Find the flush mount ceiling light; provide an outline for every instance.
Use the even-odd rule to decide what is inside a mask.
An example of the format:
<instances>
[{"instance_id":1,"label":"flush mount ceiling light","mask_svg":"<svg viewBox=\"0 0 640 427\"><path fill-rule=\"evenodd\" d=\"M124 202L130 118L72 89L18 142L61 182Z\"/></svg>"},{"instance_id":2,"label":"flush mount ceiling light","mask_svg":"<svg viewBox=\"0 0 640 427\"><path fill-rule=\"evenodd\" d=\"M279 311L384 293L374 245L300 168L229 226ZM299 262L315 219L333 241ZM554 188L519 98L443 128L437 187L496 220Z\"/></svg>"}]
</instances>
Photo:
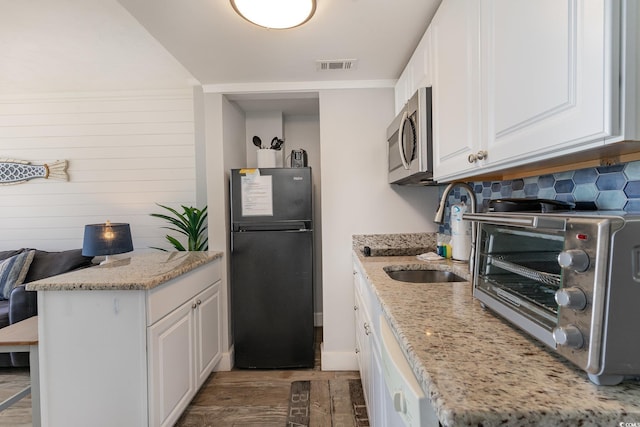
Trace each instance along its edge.
<instances>
[{"instance_id":1,"label":"flush mount ceiling light","mask_svg":"<svg viewBox=\"0 0 640 427\"><path fill-rule=\"evenodd\" d=\"M255 24L266 28L275 29L283 29L292 28L301 25L309 20L315 12L316 6L316 0L230 0L231 4L238 14L247 20Z\"/></svg>"}]
</instances>

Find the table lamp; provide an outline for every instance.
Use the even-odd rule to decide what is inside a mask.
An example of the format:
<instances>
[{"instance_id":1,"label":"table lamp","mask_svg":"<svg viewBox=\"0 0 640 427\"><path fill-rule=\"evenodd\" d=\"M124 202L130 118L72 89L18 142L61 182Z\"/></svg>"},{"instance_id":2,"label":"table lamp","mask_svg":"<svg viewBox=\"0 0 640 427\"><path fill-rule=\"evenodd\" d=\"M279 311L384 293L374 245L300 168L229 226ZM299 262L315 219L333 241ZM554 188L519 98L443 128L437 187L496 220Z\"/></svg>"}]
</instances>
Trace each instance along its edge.
<instances>
[{"instance_id":1,"label":"table lamp","mask_svg":"<svg viewBox=\"0 0 640 427\"><path fill-rule=\"evenodd\" d=\"M91 224L85 225L83 246L82 251L82 256L106 256L105 260L99 265L108 263L113 261L111 255L129 252L133 250L132 238L129 224L125 223L112 223L108 221L103 224Z\"/></svg>"}]
</instances>

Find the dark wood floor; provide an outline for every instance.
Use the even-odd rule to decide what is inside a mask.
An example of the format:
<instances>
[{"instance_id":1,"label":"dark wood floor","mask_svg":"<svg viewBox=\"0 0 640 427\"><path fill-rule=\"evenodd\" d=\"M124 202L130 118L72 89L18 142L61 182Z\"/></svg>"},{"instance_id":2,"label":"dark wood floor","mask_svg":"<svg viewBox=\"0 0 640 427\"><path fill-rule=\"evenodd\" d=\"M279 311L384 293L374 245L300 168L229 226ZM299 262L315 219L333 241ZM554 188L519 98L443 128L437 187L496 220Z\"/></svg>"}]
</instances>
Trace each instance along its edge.
<instances>
[{"instance_id":1,"label":"dark wood floor","mask_svg":"<svg viewBox=\"0 0 640 427\"><path fill-rule=\"evenodd\" d=\"M294 381L311 380L310 427L326 427L333 426L358 427L368 424L354 413L349 394L349 380L359 380L359 372L333 372L320 370L320 352L318 343L316 351L316 365L315 369L293 370L235 370L228 372L215 372L210 376L176 425L178 427L203 427L232 426L257 427L284 426L287 418L290 385ZM28 384L29 378L28 369L12 368L0 368L0 402ZM31 426L31 397L27 397L0 414L0 427L24 427ZM317 343L321 342L321 330L317 330Z\"/></svg>"}]
</instances>

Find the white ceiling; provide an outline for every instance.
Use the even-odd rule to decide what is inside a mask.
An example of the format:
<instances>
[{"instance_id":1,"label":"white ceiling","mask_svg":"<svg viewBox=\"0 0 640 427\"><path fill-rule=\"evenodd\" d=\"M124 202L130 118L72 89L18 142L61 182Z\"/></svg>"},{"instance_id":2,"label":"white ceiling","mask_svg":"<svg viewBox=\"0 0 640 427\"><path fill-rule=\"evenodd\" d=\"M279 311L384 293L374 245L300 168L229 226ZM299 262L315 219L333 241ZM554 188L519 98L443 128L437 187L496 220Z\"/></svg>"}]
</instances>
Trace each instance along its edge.
<instances>
[{"instance_id":1,"label":"white ceiling","mask_svg":"<svg viewBox=\"0 0 640 427\"><path fill-rule=\"evenodd\" d=\"M319 0L314 17L303 26L287 30L269 30L254 26L235 14L227 0L0 0L0 93L19 93L142 89L178 87L186 83L208 85L253 84L281 82L334 82L358 80L396 80L424 32L441 0ZM316 60L357 59L357 68L349 71L317 71Z\"/></svg>"},{"instance_id":2,"label":"white ceiling","mask_svg":"<svg viewBox=\"0 0 640 427\"><path fill-rule=\"evenodd\" d=\"M184 87L193 76L180 64L120 5L114 0L0 0L0 94L31 94L35 93L162 89Z\"/></svg>"}]
</instances>

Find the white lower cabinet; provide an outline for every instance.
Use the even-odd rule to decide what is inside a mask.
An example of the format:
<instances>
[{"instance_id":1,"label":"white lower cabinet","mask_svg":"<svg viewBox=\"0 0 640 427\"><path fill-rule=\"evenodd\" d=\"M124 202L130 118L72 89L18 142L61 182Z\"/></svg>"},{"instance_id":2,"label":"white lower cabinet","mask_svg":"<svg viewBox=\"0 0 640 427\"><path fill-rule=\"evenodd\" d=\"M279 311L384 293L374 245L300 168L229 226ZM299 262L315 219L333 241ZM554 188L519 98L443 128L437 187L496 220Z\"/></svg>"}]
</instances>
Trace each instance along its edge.
<instances>
[{"instance_id":1,"label":"white lower cabinet","mask_svg":"<svg viewBox=\"0 0 640 427\"><path fill-rule=\"evenodd\" d=\"M363 390L369 418L369 425L373 427L400 427L405 425L394 408L392 399L385 385L379 337L379 319L381 311L381 306L373 294L356 266L354 266L354 275L355 303L354 308L356 327L356 351Z\"/></svg>"},{"instance_id":2,"label":"white lower cabinet","mask_svg":"<svg viewBox=\"0 0 640 427\"><path fill-rule=\"evenodd\" d=\"M388 348L382 338L382 322L385 322L381 304L370 285L361 272L358 265L354 264L354 306L356 333L356 351L359 368L369 419L369 425L373 427L437 427L439 422L434 409L420 388L403 355L395 338ZM390 378L390 383L384 378ZM402 369L397 367L403 365ZM417 400L419 395L421 400ZM393 355L390 359L389 354Z\"/></svg>"},{"instance_id":3,"label":"white lower cabinet","mask_svg":"<svg viewBox=\"0 0 640 427\"><path fill-rule=\"evenodd\" d=\"M197 310L195 311L196 323L195 333L196 345L196 387L199 388L209 376L215 366L221 358L221 315L220 282L218 282L209 289L203 292L196 299Z\"/></svg>"},{"instance_id":4,"label":"white lower cabinet","mask_svg":"<svg viewBox=\"0 0 640 427\"><path fill-rule=\"evenodd\" d=\"M150 400L150 425L165 426L174 424L211 371L220 354L220 341L219 337L220 315L219 283L218 281L148 328L148 336L150 352L149 369L149 389L152 396Z\"/></svg>"},{"instance_id":5,"label":"white lower cabinet","mask_svg":"<svg viewBox=\"0 0 640 427\"><path fill-rule=\"evenodd\" d=\"M38 292L39 317L41 408L43 426L58 427L173 426L221 357L221 286L220 259L194 269L149 290L67 290Z\"/></svg>"}]
</instances>

